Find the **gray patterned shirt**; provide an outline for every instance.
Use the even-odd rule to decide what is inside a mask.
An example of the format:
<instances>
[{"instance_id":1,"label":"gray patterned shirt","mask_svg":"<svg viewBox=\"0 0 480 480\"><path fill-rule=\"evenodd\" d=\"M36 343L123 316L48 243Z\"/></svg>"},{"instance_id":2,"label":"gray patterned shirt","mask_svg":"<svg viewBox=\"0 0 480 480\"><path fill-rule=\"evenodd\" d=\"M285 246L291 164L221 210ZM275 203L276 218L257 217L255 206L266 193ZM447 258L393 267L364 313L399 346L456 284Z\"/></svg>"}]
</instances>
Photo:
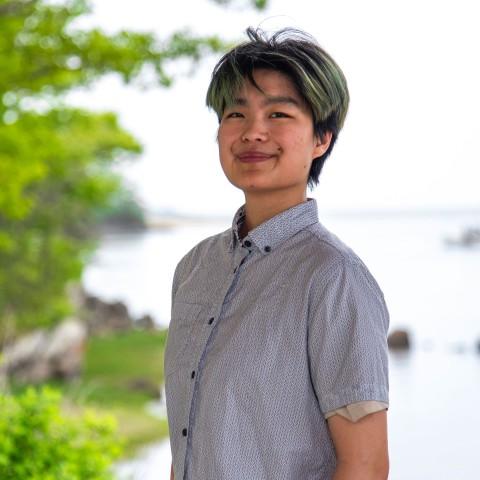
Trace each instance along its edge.
<instances>
[{"instance_id":1,"label":"gray patterned shirt","mask_svg":"<svg viewBox=\"0 0 480 480\"><path fill-rule=\"evenodd\" d=\"M332 477L336 464L335 450L328 429L325 413L356 402L374 400L388 404L388 385L387 334L389 319L382 292L373 277L356 254L319 223L316 200L310 199L280 213L256 227L241 240L238 233L245 216L244 206L240 207L234 217L232 228L201 241L182 258L175 271L172 290L172 313L165 355L165 383L172 455L175 480L326 480Z\"/></svg>"}]
</instances>

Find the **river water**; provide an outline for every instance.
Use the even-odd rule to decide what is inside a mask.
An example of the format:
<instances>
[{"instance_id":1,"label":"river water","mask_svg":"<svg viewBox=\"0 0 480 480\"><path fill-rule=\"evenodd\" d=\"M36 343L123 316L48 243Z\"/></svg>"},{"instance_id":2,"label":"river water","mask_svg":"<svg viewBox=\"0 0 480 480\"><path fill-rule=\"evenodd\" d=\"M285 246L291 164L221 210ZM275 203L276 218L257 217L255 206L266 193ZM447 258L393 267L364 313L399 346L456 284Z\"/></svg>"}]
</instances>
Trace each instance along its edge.
<instances>
[{"instance_id":1,"label":"river water","mask_svg":"<svg viewBox=\"0 0 480 480\"><path fill-rule=\"evenodd\" d=\"M457 237L463 227L480 225L480 214L437 214L358 215L321 216L321 221L355 250L369 267L383 289L391 315L391 329L406 328L412 333L413 347L409 353L390 353L389 448L392 480L467 480L480 478L480 443L477 432L480 428L480 355L475 342L480 341L480 247L464 248L448 244L445 239ZM134 315L151 314L159 325L167 326L169 321L171 280L175 266L182 256L200 240L228 228L230 219L222 221L186 226L166 231L150 231L138 234L111 234L105 236L93 260L84 273L84 284L88 290L106 298L124 300ZM149 447L136 461L119 465L119 478L136 480L169 479L170 452L168 441Z\"/></svg>"}]
</instances>

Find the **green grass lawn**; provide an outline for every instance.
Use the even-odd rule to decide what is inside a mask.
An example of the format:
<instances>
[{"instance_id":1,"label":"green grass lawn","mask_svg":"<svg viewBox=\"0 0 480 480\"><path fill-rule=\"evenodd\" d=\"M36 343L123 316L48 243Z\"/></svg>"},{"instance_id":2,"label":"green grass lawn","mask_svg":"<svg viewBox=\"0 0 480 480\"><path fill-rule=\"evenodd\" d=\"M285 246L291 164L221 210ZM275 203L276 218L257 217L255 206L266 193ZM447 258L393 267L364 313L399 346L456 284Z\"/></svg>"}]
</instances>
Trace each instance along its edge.
<instances>
[{"instance_id":1,"label":"green grass lawn","mask_svg":"<svg viewBox=\"0 0 480 480\"><path fill-rule=\"evenodd\" d=\"M150 332L133 330L104 337L91 337L88 341L83 372L80 378L72 382L49 382L49 384L61 390L64 396L65 412L73 414L84 408L92 408L99 412L113 413L117 419L119 435L125 439L125 456L133 456L139 446L164 438L169 434L166 419L159 419L148 414L145 407L148 402L155 399L156 392L164 382L163 365L163 358L167 330ZM23 389L14 388L18 391Z\"/></svg>"}]
</instances>

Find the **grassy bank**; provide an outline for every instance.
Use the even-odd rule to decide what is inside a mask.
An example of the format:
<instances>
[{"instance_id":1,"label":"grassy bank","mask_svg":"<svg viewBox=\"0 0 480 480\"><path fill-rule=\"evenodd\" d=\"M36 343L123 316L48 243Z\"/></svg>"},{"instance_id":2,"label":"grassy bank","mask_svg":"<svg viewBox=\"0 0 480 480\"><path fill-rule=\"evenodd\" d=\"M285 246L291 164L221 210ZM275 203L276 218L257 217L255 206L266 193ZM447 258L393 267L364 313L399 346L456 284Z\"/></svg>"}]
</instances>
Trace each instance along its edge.
<instances>
[{"instance_id":1,"label":"grassy bank","mask_svg":"<svg viewBox=\"0 0 480 480\"><path fill-rule=\"evenodd\" d=\"M169 434L166 419L159 419L149 414L145 408L146 404L154 399L160 386L163 382L163 357L167 330L150 332L140 331L131 331L106 337L93 337L89 339L85 356L84 370L80 378L72 382L49 382L49 384L62 390L65 400L65 411L73 414L86 407L93 408L100 412L107 411L112 413L117 417L119 435L125 439L125 456L133 456L139 446L164 438ZM22 388L15 388L16 392Z\"/></svg>"}]
</instances>

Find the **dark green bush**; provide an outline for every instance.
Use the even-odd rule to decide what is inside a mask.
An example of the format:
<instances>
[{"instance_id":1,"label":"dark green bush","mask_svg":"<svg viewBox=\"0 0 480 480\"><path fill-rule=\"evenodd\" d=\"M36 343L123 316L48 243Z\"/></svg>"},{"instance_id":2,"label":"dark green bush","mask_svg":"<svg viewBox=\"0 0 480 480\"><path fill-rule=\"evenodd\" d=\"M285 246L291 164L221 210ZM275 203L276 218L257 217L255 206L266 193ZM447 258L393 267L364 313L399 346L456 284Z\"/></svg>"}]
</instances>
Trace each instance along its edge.
<instances>
[{"instance_id":1,"label":"dark green bush","mask_svg":"<svg viewBox=\"0 0 480 480\"><path fill-rule=\"evenodd\" d=\"M61 394L49 388L38 390L31 388L17 396L0 394L0 480L112 480L111 465L121 452L120 442L115 438L116 425L115 420L112 416L100 416L91 411L86 411L77 417L64 415L61 410Z\"/></svg>"}]
</instances>

